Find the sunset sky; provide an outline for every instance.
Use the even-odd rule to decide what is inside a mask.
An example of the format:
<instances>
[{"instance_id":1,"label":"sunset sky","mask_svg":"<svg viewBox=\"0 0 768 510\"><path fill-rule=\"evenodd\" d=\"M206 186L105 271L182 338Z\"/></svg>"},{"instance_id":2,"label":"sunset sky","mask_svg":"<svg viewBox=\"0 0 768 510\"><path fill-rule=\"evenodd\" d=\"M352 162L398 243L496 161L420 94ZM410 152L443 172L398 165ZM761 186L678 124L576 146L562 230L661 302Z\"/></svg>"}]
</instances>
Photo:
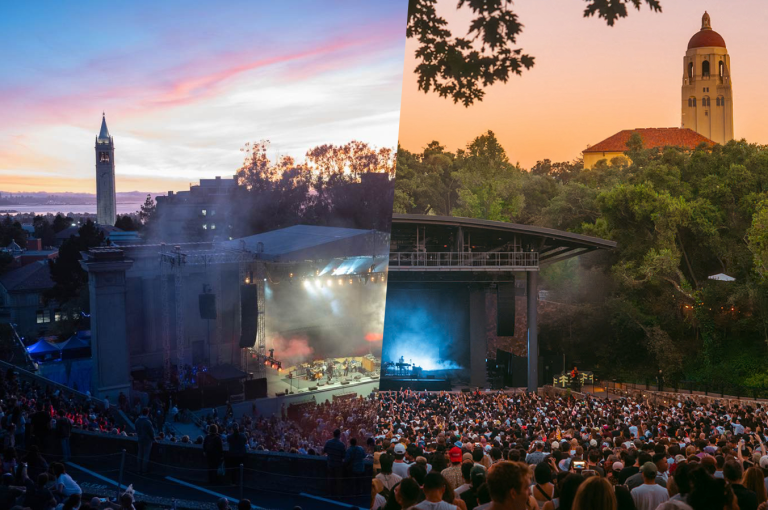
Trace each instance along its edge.
<instances>
[{"instance_id":1,"label":"sunset sky","mask_svg":"<svg viewBox=\"0 0 768 510\"><path fill-rule=\"evenodd\" d=\"M503 83L490 87L483 102L467 108L433 94L426 95L417 89L414 52L418 44L413 40L407 41L399 142L408 150L419 151L432 140L437 140L452 151L463 147L475 137L490 129L496 133L512 162L519 162L526 170L541 159L564 161L579 158L582 150L621 130L643 127L680 127L682 63L689 39L701 28L701 18L705 10L709 12L713 29L723 36L731 59L734 105L734 135L754 143L768 144L765 91L768 63L765 54L765 25L768 20L768 2L739 0L661 0L663 13L653 13L646 6L639 12L632 9L629 16L609 28L603 20L583 17L584 2L579 0L516 0L513 7L525 27L516 45L536 58L534 68ZM457 0L441 0L438 8L456 34L465 35L472 13L467 9L456 11Z\"/></svg>"},{"instance_id":2,"label":"sunset sky","mask_svg":"<svg viewBox=\"0 0 768 510\"><path fill-rule=\"evenodd\" d=\"M200 178L233 175L243 162L243 144L268 138L272 143L272 155L287 154L302 160L306 150L315 145L360 140L379 147L396 147L402 79L407 1L367 2L346 1L238 2L217 3L180 1L162 2L20 2L3 4L0 16L0 191L95 192L94 143L104 111L116 148L117 191L164 191L186 189Z\"/></svg>"}]
</instances>

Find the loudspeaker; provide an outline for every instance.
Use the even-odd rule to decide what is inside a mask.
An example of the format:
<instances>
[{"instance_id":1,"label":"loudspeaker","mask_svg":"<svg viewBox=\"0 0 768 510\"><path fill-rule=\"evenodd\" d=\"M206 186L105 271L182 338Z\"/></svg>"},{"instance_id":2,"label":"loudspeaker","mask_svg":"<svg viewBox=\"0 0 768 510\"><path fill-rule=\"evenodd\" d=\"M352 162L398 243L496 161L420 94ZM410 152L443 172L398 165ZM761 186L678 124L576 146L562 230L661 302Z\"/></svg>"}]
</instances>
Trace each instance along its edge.
<instances>
[{"instance_id":1,"label":"loudspeaker","mask_svg":"<svg viewBox=\"0 0 768 510\"><path fill-rule=\"evenodd\" d=\"M241 285L241 335L239 344L240 348L252 348L255 344L259 317L258 304L258 287L255 285Z\"/></svg>"},{"instance_id":2,"label":"loudspeaker","mask_svg":"<svg viewBox=\"0 0 768 510\"><path fill-rule=\"evenodd\" d=\"M434 379L437 377L434 375L428 375L427 374L426 379Z\"/></svg>"},{"instance_id":3,"label":"loudspeaker","mask_svg":"<svg viewBox=\"0 0 768 510\"><path fill-rule=\"evenodd\" d=\"M199 294L199 310L201 319L211 320L215 320L217 318L216 301L216 294L205 293L207 294Z\"/></svg>"},{"instance_id":4,"label":"loudspeaker","mask_svg":"<svg viewBox=\"0 0 768 510\"><path fill-rule=\"evenodd\" d=\"M463 388L461 389L462 393L469 393L471 392L470 388Z\"/></svg>"},{"instance_id":5,"label":"loudspeaker","mask_svg":"<svg viewBox=\"0 0 768 510\"><path fill-rule=\"evenodd\" d=\"M348 385L349 383L350 382L346 380L342 380L344 381L341 381L341 385Z\"/></svg>"},{"instance_id":6,"label":"loudspeaker","mask_svg":"<svg viewBox=\"0 0 768 510\"><path fill-rule=\"evenodd\" d=\"M259 398L267 398L267 378L259 378L257 379L246 380L244 383L244 391L246 400L251 400Z\"/></svg>"},{"instance_id":7,"label":"loudspeaker","mask_svg":"<svg viewBox=\"0 0 768 510\"><path fill-rule=\"evenodd\" d=\"M311 386L307 389L310 391L316 391L318 389L317 386Z\"/></svg>"},{"instance_id":8,"label":"loudspeaker","mask_svg":"<svg viewBox=\"0 0 768 510\"><path fill-rule=\"evenodd\" d=\"M515 332L515 288L514 281L510 283L499 283L497 286L497 336L514 336Z\"/></svg>"},{"instance_id":9,"label":"loudspeaker","mask_svg":"<svg viewBox=\"0 0 768 510\"><path fill-rule=\"evenodd\" d=\"M225 405L229 397L229 393L227 388L223 386L213 386L202 389L202 401L203 407L219 407Z\"/></svg>"}]
</instances>

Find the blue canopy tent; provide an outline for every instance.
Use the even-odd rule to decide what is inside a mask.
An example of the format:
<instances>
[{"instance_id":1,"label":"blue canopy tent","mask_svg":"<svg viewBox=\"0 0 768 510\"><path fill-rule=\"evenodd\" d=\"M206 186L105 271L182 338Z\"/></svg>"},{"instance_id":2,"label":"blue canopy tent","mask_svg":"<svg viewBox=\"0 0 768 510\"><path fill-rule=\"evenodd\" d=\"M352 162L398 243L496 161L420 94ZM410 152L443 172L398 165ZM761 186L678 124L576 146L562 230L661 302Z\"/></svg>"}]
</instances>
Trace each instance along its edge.
<instances>
[{"instance_id":1,"label":"blue canopy tent","mask_svg":"<svg viewBox=\"0 0 768 510\"><path fill-rule=\"evenodd\" d=\"M72 359L90 357L91 353L90 332L79 332L60 345L63 359ZM88 333L87 337L82 333Z\"/></svg>"},{"instance_id":2,"label":"blue canopy tent","mask_svg":"<svg viewBox=\"0 0 768 510\"><path fill-rule=\"evenodd\" d=\"M45 336L27 348L29 355L34 359L38 361L55 360L61 358L61 348L62 344L58 344L51 343Z\"/></svg>"}]
</instances>

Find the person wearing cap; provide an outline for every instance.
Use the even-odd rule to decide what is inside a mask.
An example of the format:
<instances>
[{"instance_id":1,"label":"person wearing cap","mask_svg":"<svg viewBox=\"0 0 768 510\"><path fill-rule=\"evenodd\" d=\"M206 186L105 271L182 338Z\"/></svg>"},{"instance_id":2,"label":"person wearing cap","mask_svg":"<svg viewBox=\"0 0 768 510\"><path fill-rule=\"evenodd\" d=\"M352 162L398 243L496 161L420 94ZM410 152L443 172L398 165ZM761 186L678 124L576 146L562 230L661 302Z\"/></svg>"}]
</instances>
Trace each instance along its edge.
<instances>
[{"instance_id":1,"label":"person wearing cap","mask_svg":"<svg viewBox=\"0 0 768 510\"><path fill-rule=\"evenodd\" d=\"M540 463L544 461L547 455L544 451L544 444L540 441L536 441L534 447L535 445L535 451L528 453L526 456L525 462L530 465L535 465Z\"/></svg>"},{"instance_id":2,"label":"person wearing cap","mask_svg":"<svg viewBox=\"0 0 768 510\"><path fill-rule=\"evenodd\" d=\"M408 478L408 468L411 466L405 460L406 451L406 447L401 443L397 443L394 447L394 455L395 459L392 468L392 472L402 478Z\"/></svg>"},{"instance_id":3,"label":"person wearing cap","mask_svg":"<svg viewBox=\"0 0 768 510\"><path fill-rule=\"evenodd\" d=\"M661 504L669 500L669 495L666 489L656 483L656 478L658 474L658 468L653 462L649 461L644 463L640 469L643 480L643 484L631 490L631 494L637 510L654 510Z\"/></svg>"},{"instance_id":4,"label":"person wearing cap","mask_svg":"<svg viewBox=\"0 0 768 510\"><path fill-rule=\"evenodd\" d=\"M464 460L461 465L462 483L454 490L454 494L458 497L464 492L471 488L471 474L472 470L475 466L471 460Z\"/></svg>"},{"instance_id":5,"label":"person wearing cap","mask_svg":"<svg viewBox=\"0 0 768 510\"><path fill-rule=\"evenodd\" d=\"M464 480L461 472L462 458L462 453L460 448L454 446L454 447L449 450L448 455L451 466L443 470L441 474L449 485L454 491L463 484Z\"/></svg>"},{"instance_id":6,"label":"person wearing cap","mask_svg":"<svg viewBox=\"0 0 768 510\"><path fill-rule=\"evenodd\" d=\"M766 489L767 493L768 491L768 455L764 455L760 458L759 465L762 470L763 470L764 478L764 482Z\"/></svg>"}]
</instances>

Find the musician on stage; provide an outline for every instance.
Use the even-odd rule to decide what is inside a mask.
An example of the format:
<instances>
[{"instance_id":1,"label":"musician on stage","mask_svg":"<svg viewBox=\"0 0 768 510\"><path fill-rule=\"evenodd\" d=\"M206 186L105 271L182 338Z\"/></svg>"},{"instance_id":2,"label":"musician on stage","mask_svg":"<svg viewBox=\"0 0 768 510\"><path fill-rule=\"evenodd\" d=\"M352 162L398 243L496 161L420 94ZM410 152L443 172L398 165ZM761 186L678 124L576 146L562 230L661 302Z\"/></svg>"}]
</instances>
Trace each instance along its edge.
<instances>
[{"instance_id":1,"label":"musician on stage","mask_svg":"<svg viewBox=\"0 0 768 510\"><path fill-rule=\"evenodd\" d=\"M573 369L570 374L571 380L571 385L573 390L576 391L580 391L580 388L579 373L576 366L574 366Z\"/></svg>"},{"instance_id":2,"label":"musician on stage","mask_svg":"<svg viewBox=\"0 0 768 510\"><path fill-rule=\"evenodd\" d=\"M329 381L329 384L333 377L334 367L332 362L330 363L329 364L327 369L328 375L328 383Z\"/></svg>"},{"instance_id":3,"label":"musician on stage","mask_svg":"<svg viewBox=\"0 0 768 510\"><path fill-rule=\"evenodd\" d=\"M349 375L350 363L348 360L345 360L344 365L344 377L346 377Z\"/></svg>"}]
</instances>

